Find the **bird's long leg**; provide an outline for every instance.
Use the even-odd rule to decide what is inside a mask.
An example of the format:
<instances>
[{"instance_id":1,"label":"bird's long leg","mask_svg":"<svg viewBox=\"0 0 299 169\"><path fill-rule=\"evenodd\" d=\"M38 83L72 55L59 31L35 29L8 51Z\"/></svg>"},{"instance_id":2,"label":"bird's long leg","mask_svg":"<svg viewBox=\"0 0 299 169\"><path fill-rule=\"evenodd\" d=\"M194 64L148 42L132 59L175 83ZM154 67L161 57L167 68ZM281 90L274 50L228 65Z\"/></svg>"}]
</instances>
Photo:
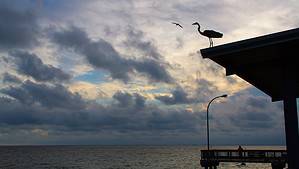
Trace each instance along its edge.
<instances>
[{"instance_id":1,"label":"bird's long leg","mask_svg":"<svg viewBox=\"0 0 299 169\"><path fill-rule=\"evenodd\" d=\"M212 39L210 37L209 40L210 46L211 48L213 44L212 43Z\"/></svg>"},{"instance_id":2,"label":"bird's long leg","mask_svg":"<svg viewBox=\"0 0 299 169\"><path fill-rule=\"evenodd\" d=\"M213 47L213 39L211 37L211 47Z\"/></svg>"}]
</instances>

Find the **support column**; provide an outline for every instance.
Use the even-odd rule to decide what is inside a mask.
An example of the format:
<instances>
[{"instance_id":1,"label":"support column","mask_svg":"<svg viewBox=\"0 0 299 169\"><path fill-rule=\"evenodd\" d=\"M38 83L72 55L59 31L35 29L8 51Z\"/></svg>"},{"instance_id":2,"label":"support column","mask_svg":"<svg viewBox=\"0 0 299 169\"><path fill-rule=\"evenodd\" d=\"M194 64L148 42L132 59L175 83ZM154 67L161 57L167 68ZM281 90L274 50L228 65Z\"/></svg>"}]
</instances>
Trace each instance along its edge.
<instances>
[{"instance_id":1,"label":"support column","mask_svg":"<svg viewBox=\"0 0 299 169\"><path fill-rule=\"evenodd\" d=\"M297 109L296 98L296 92L297 94L296 87L296 78L295 65L285 65L284 74L284 90L283 88L284 94L284 109L285 127L286 141L288 160L288 168L291 169L299 169L299 162L297 154L299 151L299 142L298 121Z\"/></svg>"}]
</instances>

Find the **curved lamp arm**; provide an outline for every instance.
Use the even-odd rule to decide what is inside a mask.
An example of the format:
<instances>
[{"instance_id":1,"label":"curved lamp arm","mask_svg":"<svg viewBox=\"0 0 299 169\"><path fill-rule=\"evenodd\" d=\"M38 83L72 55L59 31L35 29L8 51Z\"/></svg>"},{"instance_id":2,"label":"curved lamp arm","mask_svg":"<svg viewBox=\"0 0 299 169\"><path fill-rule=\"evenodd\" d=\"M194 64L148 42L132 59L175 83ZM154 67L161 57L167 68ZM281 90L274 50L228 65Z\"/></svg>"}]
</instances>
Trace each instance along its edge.
<instances>
[{"instance_id":1,"label":"curved lamp arm","mask_svg":"<svg viewBox=\"0 0 299 169\"><path fill-rule=\"evenodd\" d=\"M207 110L207 112L209 108L211 103L216 99L219 98L223 97L227 97L229 95L225 94L220 96L215 97L208 103Z\"/></svg>"},{"instance_id":2,"label":"curved lamp arm","mask_svg":"<svg viewBox=\"0 0 299 169\"><path fill-rule=\"evenodd\" d=\"M209 112L209 108L212 102L218 98L225 97L229 96L226 94L218 96L217 96L212 99L208 104L207 109L207 138L208 150L208 152L210 148L209 137L209 115L208 117Z\"/></svg>"}]
</instances>

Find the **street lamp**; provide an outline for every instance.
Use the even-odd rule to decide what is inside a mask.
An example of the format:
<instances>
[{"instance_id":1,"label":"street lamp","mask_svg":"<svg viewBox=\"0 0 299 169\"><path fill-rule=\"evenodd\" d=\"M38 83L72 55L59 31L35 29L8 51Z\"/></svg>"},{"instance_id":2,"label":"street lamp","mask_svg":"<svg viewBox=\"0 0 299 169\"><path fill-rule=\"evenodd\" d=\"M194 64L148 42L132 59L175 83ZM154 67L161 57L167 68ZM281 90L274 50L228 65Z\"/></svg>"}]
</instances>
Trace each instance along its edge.
<instances>
[{"instance_id":1,"label":"street lamp","mask_svg":"<svg viewBox=\"0 0 299 169\"><path fill-rule=\"evenodd\" d=\"M218 98L222 98L223 96L223 98L228 96L229 95L226 94L222 95L215 97L208 103L207 110L207 137L208 151L208 153L210 148L209 137L209 116L208 116L210 104L216 99Z\"/></svg>"}]
</instances>

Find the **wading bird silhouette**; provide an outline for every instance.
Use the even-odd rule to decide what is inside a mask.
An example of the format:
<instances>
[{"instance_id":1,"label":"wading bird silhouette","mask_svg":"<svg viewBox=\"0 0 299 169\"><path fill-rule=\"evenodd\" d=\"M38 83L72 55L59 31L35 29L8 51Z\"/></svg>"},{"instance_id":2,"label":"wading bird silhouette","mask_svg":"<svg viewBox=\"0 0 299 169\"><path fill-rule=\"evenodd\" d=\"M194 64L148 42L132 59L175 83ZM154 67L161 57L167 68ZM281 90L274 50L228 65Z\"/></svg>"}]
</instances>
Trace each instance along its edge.
<instances>
[{"instance_id":1,"label":"wading bird silhouette","mask_svg":"<svg viewBox=\"0 0 299 169\"><path fill-rule=\"evenodd\" d=\"M196 22L191 25L198 25L198 31L200 34L209 38L210 46L211 47L213 47L213 42L212 38L222 38L223 36L223 34L219 32L217 32L213 30L204 30L203 33L200 29L200 24L197 22Z\"/></svg>"},{"instance_id":2,"label":"wading bird silhouette","mask_svg":"<svg viewBox=\"0 0 299 169\"><path fill-rule=\"evenodd\" d=\"M171 23L177 26L178 26L183 29L183 26L178 23L174 22Z\"/></svg>"}]
</instances>

